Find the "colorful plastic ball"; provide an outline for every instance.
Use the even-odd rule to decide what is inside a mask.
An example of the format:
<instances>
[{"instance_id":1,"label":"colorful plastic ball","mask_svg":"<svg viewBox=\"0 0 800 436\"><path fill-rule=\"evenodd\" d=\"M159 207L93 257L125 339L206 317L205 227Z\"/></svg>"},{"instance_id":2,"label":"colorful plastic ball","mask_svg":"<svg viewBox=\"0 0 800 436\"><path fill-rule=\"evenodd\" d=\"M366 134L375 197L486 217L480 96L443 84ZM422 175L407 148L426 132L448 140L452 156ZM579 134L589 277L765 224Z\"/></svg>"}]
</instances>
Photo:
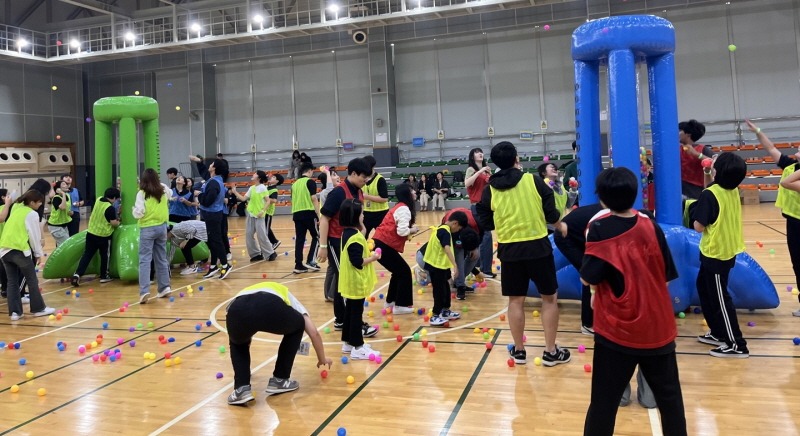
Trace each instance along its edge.
<instances>
[{"instance_id":1,"label":"colorful plastic ball","mask_svg":"<svg viewBox=\"0 0 800 436\"><path fill-rule=\"evenodd\" d=\"M201 324L196 324L195 327L196 330L198 331L202 329L202 328Z\"/></svg>"},{"instance_id":2,"label":"colorful plastic ball","mask_svg":"<svg viewBox=\"0 0 800 436\"><path fill-rule=\"evenodd\" d=\"M62 344L57 346L58 350L63 352L66 348L66 347Z\"/></svg>"},{"instance_id":3,"label":"colorful plastic ball","mask_svg":"<svg viewBox=\"0 0 800 436\"><path fill-rule=\"evenodd\" d=\"M375 363L378 364L382 363L382 357L380 356L376 356L375 359Z\"/></svg>"},{"instance_id":4,"label":"colorful plastic ball","mask_svg":"<svg viewBox=\"0 0 800 436\"><path fill-rule=\"evenodd\" d=\"M550 25L546 25L548 24L544 25L544 29L545 31L549 31L550 29Z\"/></svg>"},{"instance_id":5,"label":"colorful plastic ball","mask_svg":"<svg viewBox=\"0 0 800 436\"><path fill-rule=\"evenodd\" d=\"M523 339L522 337L523 343L527 342L527 336L525 335L523 335Z\"/></svg>"},{"instance_id":6,"label":"colorful plastic ball","mask_svg":"<svg viewBox=\"0 0 800 436\"><path fill-rule=\"evenodd\" d=\"M182 363L182 360L180 356L178 356L173 359L173 364L178 365Z\"/></svg>"},{"instance_id":7,"label":"colorful plastic ball","mask_svg":"<svg viewBox=\"0 0 800 436\"><path fill-rule=\"evenodd\" d=\"M505 314L501 314L500 316L500 320L503 321L505 321L506 317L506 315Z\"/></svg>"},{"instance_id":8,"label":"colorful plastic ball","mask_svg":"<svg viewBox=\"0 0 800 436\"><path fill-rule=\"evenodd\" d=\"M180 292L179 295L180 298L182 298L186 295L182 292Z\"/></svg>"},{"instance_id":9,"label":"colorful plastic ball","mask_svg":"<svg viewBox=\"0 0 800 436\"><path fill-rule=\"evenodd\" d=\"M686 316L684 312L680 312L679 311L678 316L680 319L684 319Z\"/></svg>"},{"instance_id":10,"label":"colorful plastic ball","mask_svg":"<svg viewBox=\"0 0 800 436\"><path fill-rule=\"evenodd\" d=\"M221 372L217 372L216 374L216 378L218 379L222 379L223 377L223 373Z\"/></svg>"},{"instance_id":11,"label":"colorful plastic ball","mask_svg":"<svg viewBox=\"0 0 800 436\"><path fill-rule=\"evenodd\" d=\"M485 346L487 350L491 350L493 348L493 344L491 342L487 342L485 345Z\"/></svg>"},{"instance_id":12,"label":"colorful plastic ball","mask_svg":"<svg viewBox=\"0 0 800 436\"><path fill-rule=\"evenodd\" d=\"M112 355L108 357L111 362L115 362L117 359L117 355Z\"/></svg>"},{"instance_id":13,"label":"colorful plastic ball","mask_svg":"<svg viewBox=\"0 0 800 436\"><path fill-rule=\"evenodd\" d=\"M173 296L169 297L169 302L174 302L175 298L176 297L171 297Z\"/></svg>"},{"instance_id":14,"label":"colorful plastic ball","mask_svg":"<svg viewBox=\"0 0 800 436\"><path fill-rule=\"evenodd\" d=\"M57 320L61 320L63 316L61 315L63 314L60 313L56 314L56 318Z\"/></svg>"},{"instance_id":15,"label":"colorful plastic ball","mask_svg":"<svg viewBox=\"0 0 800 436\"><path fill-rule=\"evenodd\" d=\"M365 299L364 303L364 307L368 307L369 305L369 301L366 301Z\"/></svg>"},{"instance_id":16,"label":"colorful plastic ball","mask_svg":"<svg viewBox=\"0 0 800 436\"><path fill-rule=\"evenodd\" d=\"M26 374L26 378L30 379L34 378L35 375L33 371L27 371Z\"/></svg>"},{"instance_id":17,"label":"colorful plastic ball","mask_svg":"<svg viewBox=\"0 0 800 436\"><path fill-rule=\"evenodd\" d=\"M793 341L794 345L800 345L800 337L797 337L793 338Z\"/></svg>"},{"instance_id":18,"label":"colorful plastic ball","mask_svg":"<svg viewBox=\"0 0 800 436\"><path fill-rule=\"evenodd\" d=\"M539 318L540 314L538 310L534 310L533 313L533 317L537 318L538 316Z\"/></svg>"},{"instance_id":19,"label":"colorful plastic ball","mask_svg":"<svg viewBox=\"0 0 800 436\"><path fill-rule=\"evenodd\" d=\"M693 313L696 314L698 314L702 313L702 309L700 307L696 307L693 309Z\"/></svg>"},{"instance_id":20,"label":"colorful plastic ball","mask_svg":"<svg viewBox=\"0 0 800 436\"><path fill-rule=\"evenodd\" d=\"M746 324L750 327L754 327L756 324L757 323L751 321Z\"/></svg>"},{"instance_id":21,"label":"colorful plastic ball","mask_svg":"<svg viewBox=\"0 0 800 436\"><path fill-rule=\"evenodd\" d=\"M388 321L384 321L382 325L382 328L389 328L389 324Z\"/></svg>"},{"instance_id":22,"label":"colorful plastic ball","mask_svg":"<svg viewBox=\"0 0 800 436\"><path fill-rule=\"evenodd\" d=\"M508 368L509 367L513 367L515 366L515 362L513 358L509 358L507 361Z\"/></svg>"},{"instance_id":23,"label":"colorful plastic ball","mask_svg":"<svg viewBox=\"0 0 800 436\"><path fill-rule=\"evenodd\" d=\"M397 335L396 339L398 343L403 341L403 339L402 335Z\"/></svg>"},{"instance_id":24,"label":"colorful plastic ball","mask_svg":"<svg viewBox=\"0 0 800 436\"><path fill-rule=\"evenodd\" d=\"M131 340L129 343L129 346L132 348L136 346L136 342L135 340Z\"/></svg>"},{"instance_id":25,"label":"colorful plastic ball","mask_svg":"<svg viewBox=\"0 0 800 436\"><path fill-rule=\"evenodd\" d=\"M99 357L101 362L105 362L108 358L108 356L104 354L98 355L101 357Z\"/></svg>"},{"instance_id":26,"label":"colorful plastic ball","mask_svg":"<svg viewBox=\"0 0 800 436\"><path fill-rule=\"evenodd\" d=\"M175 342L175 338L174 337L170 337L168 340L168 342Z\"/></svg>"},{"instance_id":27,"label":"colorful plastic ball","mask_svg":"<svg viewBox=\"0 0 800 436\"><path fill-rule=\"evenodd\" d=\"M19 361L19 365L23 366L26 365L27 361L25 358L20 358Z\"/></svg>"},{"instance_id":28,"label":"colorful plastic ball","mask_svg":"<svg viewBox=\"0 0 800 436\"><path fill-rule=\"evenodd\" d=\"M377 356L373 353L370 353L369 358L370 361L374 361L376 357Z\"/></svg>"},{"instance_id":29,"label":"colorful plastic ball","mask_svg":"<svg viewBox=\"0 0 800 436\"><path fill-rule=\"evenodd\" d=\"M78 348L79 355L80 354L84 354L86 351L86 347L84 345L80 345Z\"/></svg>"},{"instance_id":30,"label":"colorful plastic ball","mask_svg":"<svg viewBox=\"0 0 800 436\"><path fill-rule=\"evenodd\" d=\"M513 350L514 350L515 345L513 344L507 344L507 349L509 352Z\"/></svg>"},{"instance_id":31,"label":"colorful plastic ball","mask_svg":"<svg viewBox=\"0 0 800 436\"><path fill-rule=\"evenodd\" d=\"M344 356L342 356L341 359L342 364L347 364L349 360L348 357Z\"/></svg>"},{"instance_id":32,"label":"colorful plastic ball","mask_svg":"<svg viewBox=\"0 0 800 436\"><path fill-rule=\"evenodd\" d=\"M21 348L21 344L19 342L15 342L14 345L14 349L19 349Z\"/></svg>"},{"instance_id":33,"label":"colorful plastic ball","mask_svg":"<svg viewBox=\"0 0 800 436\"><path fill-rule=\"evenodd\" d=\"M48 319L52 321L53 320L55 320L55 316L53 315L49 315Z\"/></svg>"},{"instance_id":34,"label":"colorful plastic ball","mask_svg":"<svg viewBox=\"0 0 800 436\"><path fill-rule=\"evenodd\" d=\"M428 341L426 340L424 340L421 342L422 348L427 348L428 346Z\"/></svg>"},{"instance_id":35,"label":"colorful plastic ball","mask_svg":"<svg viewBox=\"0 0 800 436\"><path fill-rule=\"evenodd\" d=\"M65 295L69 295L67 296L71 295L71 291L67 290L66 292L65 290Z\"/></svg>"},{"instance_id":36,"label":"colorful plastic ball","mask_svg":"<svg viewBox=\"0 0 800 436\"><path fill-rule=\"evenodd\" d=\"M202 342L201 340L198 340L195 342L195 346L198 347L202 346Z\"/></svg>"},{"instance_id":37,"label":"colorful plastic ball","mask_svg":"<svg viewBox=\"0 0 800 436\"><path fill-rule=\"evenodd\" d=\"M733 44L729 44L731 45L728 45L728 50L731 52L735 52L737 50L737 46Z\"/></svg>"},{"instance_id":38,"label":"colorful plastic ball","mask_svg":"<svg viewBox=\"0 0 800 436\"><path fill-rule=\"evenodd\" d=\"M226 351L226 347L224 346L220 346L218 349L220 353L225 353Z\"/></svg>"},{"instance_id":39,"label":"colorful plastic ball","mask_svg":"<svg viewBox=\"0 0 800 436\"><path fill-rule=\"evenodd\" d=\"M37 395L40 396L45 396L46 394L46 389L44 388L39 388L37 391Z\"/></svg>"},{"instance_id":40,"label":"colorful plastic ball","mask_svg":"<svg viewBox=\"0 0 800 436\"><path fill-rule=\"evenodd\" d=\"M432 344L428 346L428 351L431 353L435 352L436 348L435 345Z\"/></svg>"},{"instance_id":41,"label":"colorful plastic ball","mask_svg":"<svg viewBox=\"0 0 800 436\"><path fill-rule=\"evenodd\" d=\"M592 371L592 366L589 364L585 364L584 367L584 371L588 373Z\"/></svg>"},{"instance_id":42,"label":"colorful plastic ball","mask_svg":"<svg viewBox=\"0 0 800 436\"><path fill-rule=\"evenodd\" d=\"M587 348L583 345L579 345L578 348L578 352L581 353L585 353L586 349Z\"/></svg>"},{"instance_id":43,"label":"colorful plastic ball","mask_svg":"<svg viewBox=\"0 0 800 436\"><path fill-rule=\"evenodd\" d=\"M346 378L346 382L349 384L353 384L355 382L355 378L353 376L349 376Z\"/></svg>"},{"instance_id":44,"label":"colorful plastic ball","mask_svg":"<svg viewBox=\"0 0 800 436\"><path fill-rule=\"evenodd\" d=\"M147 328L151 328L150 329L154 328L154 324L152 321L147 323Z\"/></svg>"},{"instance_id":45,"label":"colorful plastic ball","mask_svg":"<svg viewBox=\"0 0 800 436\"><path fill-rule=\"evenodd\" d=\"M418 333L414 333L413 336L413 340L415 341L419 341L420 339L420 334Z\"/></svg>"},{"instance_id":46,"label":"colorful plastic ball","mask_svg":"<svg viewBox=\"0 0 800 436\"><path fill-rule=\"evenodd\" d=\"M11 386L10 391L10 392L14 393L18 393L20 389L19 385L15 384Z\"/></svg>"},{"instance_id":47,"label":"colorful plastic ball","mask_svg":"<svg viewBox=\"0 0 800 436\"><path fill-rule=\"evenodd\" d=\"M337 436L346 436L347 432L345 428L343 427L341 427L337 429Z\"/></svg>"},{"instance_id":48,"label":"colorful plastic ball","mask_svg":"<svg viewBox=\"0 0 800 436\"><path fill-rule=\"evenodd\" d=\"M379 294L378 298L380 299L384 299L385 297L383 293L382 293L380 294Z\"/></svg>"},{"instance_id":49,"label":"colorful plastic ball","mask_svg":"<svg viewBox=\"0 0 800 436\"><path fill-rule=\"evenodd\" d=\"M322 370L320 374L321 376L321 378L326 379L328 376L328 371L326 370Z\"/></svg>"},{"instance_id":50,"label":"colorful plastic ball","mask_svg":"<svg viewBox=\"0 0 800 436\"><path fill-rule=\"evenodd\" d=\"M487 332L485 333L483 333L483 338L484 340L488 340L490 338L490 334Z\"/></svg>"}]
</instances>

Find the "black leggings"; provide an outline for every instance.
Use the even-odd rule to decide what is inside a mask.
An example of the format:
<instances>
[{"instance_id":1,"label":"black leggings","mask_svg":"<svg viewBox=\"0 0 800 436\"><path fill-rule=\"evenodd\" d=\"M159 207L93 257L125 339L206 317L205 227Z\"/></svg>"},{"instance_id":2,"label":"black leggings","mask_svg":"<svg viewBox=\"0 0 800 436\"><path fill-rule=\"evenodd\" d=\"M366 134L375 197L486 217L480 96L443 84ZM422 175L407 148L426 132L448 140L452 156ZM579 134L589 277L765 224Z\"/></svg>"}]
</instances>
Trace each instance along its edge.
<instances>
[{"instance_id":1,"label":"black leggings","mask_svg":"<svg viewBox=\"0 0 800 436\"><path fill-rule=\"evenodd\" d=\"M100 269L99 273L101 278L108 276L109 250L110 249L111 237L103 237L87 232L86 235L86 240L85 249L81 258L75 274L82 277L84 275L89 264L94 257L95 253L99 252L100 260Z\"/></svg>"},{"instance_id":2,"label":"black leggings","mask_svg":"<svg viewBox=\"0 0 800 436\"><path fill-rule=\"evenodd\" d=\"M230 355L234 373L234 388L250 385L250 365L251 361L249 349L253 336L258 332L266 332L283 336L278 352L273 376L284 380L290 377L295 357L300 345L305 327L305 320L303 315L288 305L279 297L270 293L261 292L253 294L236 297L229 307L226 317L230 348Z\"/></svg>"},{"instance_id":3,"label":"black leggings","mask_svg":"<svg viewBox=\"0 0 800 436\"><path fill-rule=\"evenodd\" d=\"M631 355L606 346L601 342L595 341L592 378L591 401L585 420L584 435L598 436L613 435L619 403L637 365L651 388L661 415L663 434L667 436L681 436L687 434L685 414L675 351L661 355Z\"/></svg>"},{"instance_id":4,"label":"black leggings","mask_svg":"<svg viewBox=\"0 0 800 436\"><path fill-rule=\"evenodd\" d=\"M412 274L408 264L396 250L379 240L375 239L375 244L376 248L381 248L382 255L378 262L389 271L391 275L386 298L386 302L390 303L394 302L397 306L413 306Z\"/></svg>"},{"instance_id":5,"label":"black leggings","mask_svg":"<svg viewBox=\"0 0 800 436\"><path fill-rule=\"evenodd\" d=\"M786 219L786 230L787 244L795 277L795 286L800 286L800 220L784 215ZM800 295L798 295L798 299L800 300Z\"/></svg>"},{"instance_id":6,"label":"black leggings","mask_svg":"<svg viewBox=\"0 0 800 436\"><path fill-rule=\"evenodd\" d=\"M307 231L311 236L311 241L308 254L306 258L306 263L308 264L315 263L319 242L319 236L316 219L308 218L302 218L294 221L296 233L295 252L295 268L303 268L303 252Z\"/></svg>"},{"instance_id":7,"label":"black leggings","mask_svg":"<svg viewBox=\"0 0 800 436\"><path fill-rule=\"evenodd\" d=\"M341 335L342 341L354 347L359 347L364 344L363 335L363 324L362 319L365 299L348 299L345 300L345 310L344 323Z\"/></svg>"},{"instance_id":8,"label":"black leggings","mask_svg":"<svg viewBox=\"0 0 800 436\"><path fill-rule=\"evenodd\" d=\"M451 305L451 293L448 281L451 276L451 269L441 269L426 265L432 287L433 298L434 302L432 311L434 315L440 315L443 309L449 309Z\"/></svg>"},{"instance_id":9,"label":"black leggings","mask_svg":"<svg viewBox=\"0 0 800 436\"><path fill-rule=\"evenodd\" d=\"M181 249L183 255L187 266L194 264L194 260L192 252L192 248L199 244L201 241L193 238L187 241L186 245Z\"/></svg>"},{"instance_id":10,"label":"black leggings","mask_svg":"<svg viewBox=\"0 0 800 436\"><path fill-rule=\"evenodd\" d=\"M211 212L201 211L201 218L206 224L208 239L207 243L210 251L210 265L212 268L216 265L218 261L223 265L227 263L225 248L223 244L223 237L227 238L226 233L223 233L222 223L227 221L224 216L224 212Z\"/></svg>"},{"instance_id":11,"label":"black leggings","mask_svg":"<svg viewBox=\"0 0 800 436\"><path fill-rule=\"evenodd\" d=\"M266 227L268 231L268 238L269 240L273 245L278 242L278 240L274 234L272 230L273 215L265 215L265 221Z\"/></svg>"}]
</instances>

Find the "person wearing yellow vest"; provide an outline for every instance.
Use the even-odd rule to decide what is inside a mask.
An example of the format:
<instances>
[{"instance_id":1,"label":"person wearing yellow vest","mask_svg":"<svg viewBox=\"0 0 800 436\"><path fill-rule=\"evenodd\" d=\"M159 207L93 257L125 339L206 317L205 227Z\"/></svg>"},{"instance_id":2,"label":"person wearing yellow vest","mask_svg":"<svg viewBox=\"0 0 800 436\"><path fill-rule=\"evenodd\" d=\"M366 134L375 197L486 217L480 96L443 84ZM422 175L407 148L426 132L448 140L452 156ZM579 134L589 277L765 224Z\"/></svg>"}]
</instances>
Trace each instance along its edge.
<instances>
[{"instance_id":1,"label":"person wearing yellow vest","mask_svg":"<svg viewBox=\"0 0 800 436\"><path fill-rule=\"evenodd\" d=\"M0 188L0 202L2 202L2 207L3 215L6 217L13 201L8 193L8 189ZM0 296L7 299L8 279L5 270L0 261ZM5 217L0 220L0 238L2 235L5 221Z\"/></svg>"},{"instance_id":2,"label":"person wearing yellow vest","mask_svg":"<svg viewBox=\"0 0 800 436\"><path fill-rule=\"evenodd\" d=\"M552 246L547 233L547 224L553 224L557 230L560 226L560 213L556 207L553 190L537 175L523 173L515 145L504 140L493 147L490 154L492 162L501 169L491 176L489 183L476 207L480 227L488 231L494 229L498 240L497 257L502 263L501 287L502 295L509 297L508 312L509 324L515 346L508 351L516 363L525 364L527 360L522 337L525 326L524 302L532 280L542 298L542 322L545 339L545 349L542 356L542 365L549 366L570 362L569 350L556 346L559 317L557 301L557 281Z\"/></svg>"},{"instance_id":3,"label":"person wearing yellow vest","mask_svg":"<svg viewBox=\"0 0 800 436\"><path fill-rule=\"evenodd\" d=\"M140 235L139 246L139 304L147 304L150 294L150 282L151 260L154 262L155 274L158 286L157 298L163 298L171 293L169 270L169 262L166 255L167 227L168 217L168 201L170 193L170 187L160 182L158 174L153 168L148 168L141 174L139 186L133 209L133 215L138 221Z\"/></svg>"},{"instance_id":4,"label":"person wearing yellow vest","mask_svg":"<svg viewBox=\"0 0 800 436\"><path fill-rule=\"evenodd\" d=\"M247 193L243 195L234 189L232 191L239 200L243 202L247 201L246 212L246 225L245 236L247 252L250 257L250 262L254 262L264 260L274 261L277 256L268 240L265 218L269 204L268 197L268 189L265 184L268 179L265 171L257 170L251 178L252 186L248 189Z\"/></svg>"},{"instance_id":5,"label":"person wearing yellow vest","mask_svg":"<svg viewBox=\"0 0 800 436\"><path fill-rule=\"evenodd\" d=\"M794 155L786 155L781 153L761 129L748 120L744 120L752 132L756 133L758 139L764 148L774 160L779 168L783 170L777 199L775 206L780 208L782 215L786 220L786 239L795 278L795 286L800 287L800 192L796 187L796 179L800 169L798 162L800 158L800 148ZM791 312L793 316L800 317L800 309Z\"/></svg>"},{"instance_id":6,"label":"person wearing yellow vest","mask_svg":"<svg viewBox=\"0 0 800 436\"><path fill-rule=\"evenodd\" d=\"M451 302L451 293L448 279L458 275L458 269L454 254L452 233L458 232L468 226L468 218L464 212L459 211L452 213L445 223L436 227L431 227L431 232L423 258L425 270L428 274L432 289L434 303L430 320L430 326L443 326L451 320L456 320L461 317L460 313L450 310Z\"/></svg>"},{"instance_id":7,"label":"person wearing yellow vest","mask_svg":"<svg viewBox=\"0 0 800 436\"><path fill-rule=\"evenodd\" d=\"M55 183L55 195L51 201L51 206L50 215L48 219L48 228L56 243L56 248L69 238L68 224L71 222L73 213L71 209L71 198L69 192L68 184L62 180Z\"/></svg>"},{"instance_id":8,"label":"person wearing yellow vest","mask_svg":"<svg viewBox=\"0 0 800 436\"><path fill-rule=\"evenodd\" d=\"M376 160L372 155L367 155L363 159L370 167L371 174L370 178L362 188L364 199L364 214L365 236L368 239L372 230L377 228L381 223L389 210L388 193L388 187L385 178L380 174L375 172Z\"/></svg>"},{"instance_id":9,"label":"person wearing yellow vest","mask_svg":"<svg viewBox=\"0 0 800 436\"><path fill-rule=\"evenodd\" d=\"M743 158L733 153L723 152L714 160L712 173L713 183L704 189L697 201L690 208L690 215L694 229L702 234L700 244L700 267L696 282L697 290L703 313L709 327L709 332L697 338L699 342L717 346L708 353L712 356L723 358L746 358L750 356L746 342L739 327L736 310L727 288L729 273L735 264L737 254L743 252L745 248L742 229L741 207L738 186L746 176L747 166Z\"/></svg>"},{"instance_id":10,"label":"person wearing yellow vest","mask_svg":"<svg viewBox=\"0 0 800 436\"><path fill-rule=\"evenodd\" d=\"M563 185L559 177L556 165L552 163L545 163L540 165L537 169L539 175L551 188L553 190L556 207L562 217L564 216L567 208L567 204L569 200L569 196L567 190L563 188ZM552 232L552 225L548 229L551 234Z\"/></svg>"},{"instance_id":11,"label":"person wearing yellow vest","mask_svg":"<svg viewBox=\"0 0 800 436\"><path fill-rule=\"evenodd\" d=\"M316 259L319 246L318 217L319 203L317 197L317 183L311 177L315 169L311 163L303 163L300 167L301 177L291 185L292 217L295 227L295 265L292 273L298 274L310 271L320 271ZM306 239L306 232L311 234L311 242L305 264L303 262L303 251Z\"/></svg>"},{"instance_id":12,"label":"person wearing yellow vest","mask_svg":"<svg viewBox=\"0 0 800 436\"><path fill-rule=\"evenodd\" d=\"M253 400L251 384L251 358L249 349L253 336L259 331L283 336L278 351L273 376L269 380L266 392L270 395L293 391L299 388L299 382L290 378L295 357L298 353L303 354L302 338L304 333L308 335L317 356L317 368L324 366L332 367L332 360L326 357L322 339L307 310L284 285L273 282L263 282L245 288L237 294L227 308L226 320L229 339L231 361L234 372L234 390L228 398L228 405L243 405Z\"/></svg>"},{"instance_id":13,"label":"person wearing yellow vest","mask_svg":"<svg viewBox=\"0 0 800 436\"><path fill-rule=\"evenodd\" d=\"M16 201L4 226L2 236L0 236L0 256L8 278L8 311L11 321L17 321L24 316L20 288L20 282L23 277L28 283L31 313L36 317L49 315L55 312L54 308L47 307L39 290L39 284L35 269L41 262L43 255L39 217L36 211L43 204L45 197L39 192L35 190L29 190ZM34 261L30 258L33 253Z\"/></svg>"},{"instance_id":14,"label":"person wearing yellow vest","mask_svg":"<svg viewBox=\"0 0 800 436\"><path fill-rule=\"evenodd\" d=\"M110 246L113 232L121 224L113 205L120 196L120 192L115 188L107 188L103 197L97 199L91 213L88 224L85 249L76 270L71 279L72 286L78 287L81 279L95 254L99 251L100 263L100 283L106 283L112 280L108 268Z\"/></svg>"},{"instance_id":15,"label":"person wearing yellow vest","mask_svg":"<svg viewBox=\"0 0 800 436\"><path fill-rule=\"evenodd\" d=\"M345 199L341 206L339 213L339 222L343 229L340 252L341 256L338 279L338 291L344 300L345 310L341 337L343 342L342 353L349 353L352 360L368 360L371 355L380 356L380 352L373 350L369 344L365 344L363 339L364 335L362 320L365 299L372 292L377 281L373 263L380 258L380 251L372 253L369 248L363 232L363 221L364 217L361 203L353 199Z\"/></svg>"},{"instance_id":16,"label":"person wearing yellow vest","mask_svg":"<svg viewBox=\"0 0 800 436\"><path fill-rule=\"evenodd\" d=\"M277 239L272 230L272 224L277 202L278 202L278 191L277 187L283 184L284 180L283 176L279 174L270 174L268 182L267 190L268 204L266 214L264 218L268 237L274 252L281 245L281 241Z\"/></svg>"}]
</instances>

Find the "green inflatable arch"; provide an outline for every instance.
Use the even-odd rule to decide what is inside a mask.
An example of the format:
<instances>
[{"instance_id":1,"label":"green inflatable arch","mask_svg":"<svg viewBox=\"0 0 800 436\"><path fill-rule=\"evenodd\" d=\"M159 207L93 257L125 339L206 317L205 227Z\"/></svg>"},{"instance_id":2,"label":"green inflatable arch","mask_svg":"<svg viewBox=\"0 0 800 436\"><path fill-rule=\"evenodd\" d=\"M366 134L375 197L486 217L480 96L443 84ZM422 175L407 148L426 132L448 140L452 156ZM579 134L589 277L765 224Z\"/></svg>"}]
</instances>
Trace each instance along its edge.
<instances>
[{"instance_id":1,"label":"green inflatable arch","mask_svg":"<svg viewBox=\"0 0 800 436\"><path fill-rule=\"evenodd\" d=\"M119 126L119 152L121 187L121 224L113 234L109 264L110 274L123 280L138 280L139 274L138 256L139 230L136 219L132 216L132 209L138 189L137 122L142 122L144 141L145 167L154 169L160 173L160 156L158 120L159 112L158 103L153 98L138 96L105 97L94 103L93 112L95 123L95 174L96 198L102 197L107 188L113 186L112 173L112 155L114 124ZM43 277L47 279L72 277L85 248L86 230L71 237L55 249L48 258L43 271ZM194 259L205 259L210 256L206 244L200 244L193 248ZM99 256L95 255L87 270L88 274L99 274ZM178 249L172 261L179 263L186 261Z\"/></svg>"}]
</instances>

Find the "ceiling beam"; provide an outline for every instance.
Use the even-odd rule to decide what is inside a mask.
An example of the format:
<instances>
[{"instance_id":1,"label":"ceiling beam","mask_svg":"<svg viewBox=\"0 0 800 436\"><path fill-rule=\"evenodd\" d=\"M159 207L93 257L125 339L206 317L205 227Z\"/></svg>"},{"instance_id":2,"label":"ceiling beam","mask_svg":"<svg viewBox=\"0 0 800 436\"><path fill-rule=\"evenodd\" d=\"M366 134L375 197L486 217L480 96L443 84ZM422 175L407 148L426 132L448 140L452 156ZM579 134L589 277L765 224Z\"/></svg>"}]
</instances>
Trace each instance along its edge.
<instances>
[{"instance_id":1,"label":"ceiling beam","mask_svg":"<svg viewBox=\"0 0 800 436\"><path fill-rule=\"evenodd\" d=\"M45 0L36 0L18 16L15 20L11 21L11 24L16 27L20 26L43 4Z\"/></svg>"},{"instance_id":2,"label":"ceiling beam","mask_svg":"<svg viewBox=\"0 0 800 436\"><path fill-rule=\"evenodd\" d=\"M86 9L110 15L116 15L123 18L132 19L131 15L129 12L122 8L95 0L59 0L59 1Z\"/></svg>"}]
</instances>

